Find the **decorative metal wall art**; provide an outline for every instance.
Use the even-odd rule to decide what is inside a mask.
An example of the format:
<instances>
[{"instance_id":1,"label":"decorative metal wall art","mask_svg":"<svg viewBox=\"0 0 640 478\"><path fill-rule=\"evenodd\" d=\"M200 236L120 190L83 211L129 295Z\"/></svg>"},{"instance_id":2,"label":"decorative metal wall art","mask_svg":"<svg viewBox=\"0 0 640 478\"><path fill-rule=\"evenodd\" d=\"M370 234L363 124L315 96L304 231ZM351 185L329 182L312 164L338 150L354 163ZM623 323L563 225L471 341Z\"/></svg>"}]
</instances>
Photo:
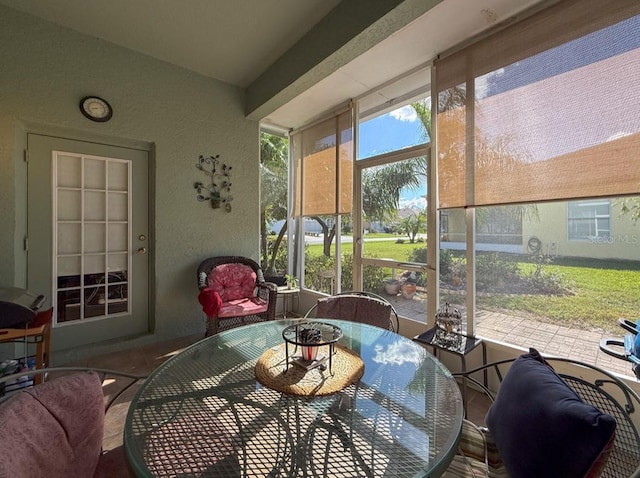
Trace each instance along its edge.
<instances>
[{"instance_id":1,"label":"decorative metal wall art","mask_svg":"<svg viewBox=\"0 0 640 478\"><path fill-rule=\"evenodd\" d=\"M230 176L232 167L220 162L219 155L206 157L200 154L196 168L203 172L209 177L206 185L201 182L195 182L194 187L197 191L197 200L201 202L205 201L209 201L212 208L217 209L223 207L226 212L231 212L231 202L233 198L231 194L231 185Z\"/></svg>"}]
</instances>

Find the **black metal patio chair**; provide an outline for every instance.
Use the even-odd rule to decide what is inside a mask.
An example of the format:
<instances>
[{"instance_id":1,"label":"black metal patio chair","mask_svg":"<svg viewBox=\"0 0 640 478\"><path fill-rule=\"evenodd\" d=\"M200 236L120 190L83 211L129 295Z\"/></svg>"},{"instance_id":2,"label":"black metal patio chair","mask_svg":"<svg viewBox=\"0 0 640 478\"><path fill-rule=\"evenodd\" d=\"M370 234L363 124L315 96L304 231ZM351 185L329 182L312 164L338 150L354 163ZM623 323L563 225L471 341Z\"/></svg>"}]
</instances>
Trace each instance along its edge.
<instances>
[{"instance_id":1,"label":"black metal patio chair","mask_svg":"<svg viewBox=\"0 0 640 478\"><path fill-rule=\"evenodd\" d=\"M399 317L395 308L388 300L383 297L373 293L361 291L350 291L341 293L328 297L319 299L309 311L305 314L305 318L314 317L348 320L376 326L398 332L399 328Z\"/></svg>"},{"instance_id":2,"label":"black metal patio chair","mask_svg":"<svg viewBox=\"0 0 640 478\"><path fill-rule=\"evenodd\" d=\"M485 418L486 424L475 424L468 420L464 421L458 453L442 477L494 477L511 475L505 455L522 452L534 438L545 444L551 435L558 431L560 437L570 427L562 416L553 415L564 406L553 399L551 388L564 382L571 391L564 395L574 408L583 406L570 395L575 392L589 413L597 413L587 407L591 405L602 414L587 429L589 433L593 427L601 426L612 417L615 422L615 435L583 476L597 476L614 478L629 477L640 477L640 436L636 424L640 402L639 394L616 376L595 366L571 359L544 357L545 366L541 368L544 379L541 386L536 385L537 378L523 377L521 368L508 375L515 362L536 352L533 348L530 353L520 357L490 363L463 373L453 373L456 377L467 382L488 397L492 403L492 408L501 402L493 413L490 408ZM558 447L558 453L586 447L587 433L564 441ZM497 395L485 385L482 375L486 370L492 372L499 386ZM510 431L511 436L495 427L516 427L519 419L514 417L523 417L534 426ZM521 398L516 403L506 401L515 396L513 378L518 378L516 394ZM550 462L553 458L548 455L536 458L543 462ZM543 430L542 436L534 437L532 428ZM582 460L577 453L572 459L576 461ZM502 445L498 439L497 430L501 433ZM548 373L544 370L547 365L551 366ZM536 396L531 404L530 395ZM513 423L503 424L513 419ZM512 440L505 443L507 437ZM501 418L494 418L501 413Z\"/></svg>"}]
</instances>

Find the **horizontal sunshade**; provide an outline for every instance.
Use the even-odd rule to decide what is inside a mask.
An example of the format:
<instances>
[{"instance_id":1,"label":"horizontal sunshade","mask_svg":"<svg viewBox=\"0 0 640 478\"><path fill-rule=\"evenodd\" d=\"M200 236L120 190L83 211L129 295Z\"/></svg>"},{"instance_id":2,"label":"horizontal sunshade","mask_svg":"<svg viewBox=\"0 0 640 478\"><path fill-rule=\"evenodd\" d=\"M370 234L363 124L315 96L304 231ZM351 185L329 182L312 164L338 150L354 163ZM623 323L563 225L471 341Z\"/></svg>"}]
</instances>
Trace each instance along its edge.
<instances>
[{"instance_id":1,"label":"horizontal sunshade","mask_svg":"<svg viewBox=\"0 0 640 478\"><path fill-rule=\"evenodd\" d=\"M640 194L640 2L581 0L561 3L437 63L436 78L439 93L437 123L439 206L443 208L520 203L593 197ZM564 26L555 29L561 18Z\"/></svg>"},{"instance_id":2,"label":"horizontal sunshade","mask_svg":"<svg viewBox=\"0 0 640 478\"><path fill-rule=\"evenodd\" d=\"M295 189L294 216L302 216L329 215L350 213L352 197L353 153L352 119L351 110L347 111L291 136L291 144L295 167Z\"/></svg>"}]
</instances>

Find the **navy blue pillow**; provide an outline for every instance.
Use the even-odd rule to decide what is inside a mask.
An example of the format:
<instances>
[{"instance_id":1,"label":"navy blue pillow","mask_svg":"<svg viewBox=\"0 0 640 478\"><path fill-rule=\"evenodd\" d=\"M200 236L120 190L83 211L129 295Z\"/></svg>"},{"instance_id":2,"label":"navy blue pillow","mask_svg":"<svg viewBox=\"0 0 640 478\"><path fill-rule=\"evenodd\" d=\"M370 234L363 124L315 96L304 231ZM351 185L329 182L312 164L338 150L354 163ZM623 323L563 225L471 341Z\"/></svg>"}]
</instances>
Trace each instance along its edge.
<instances>
[{"instance_id":1,"label":"navy blue pillow","mask_svg":"<svg viewBox=\"0 0 640 478\"><path fill-rule=\"evenodd\" d=\"M584 477L598 461L602 453L608 450L614 436L616 424L614 418L585 403L546 363L537 350L530 348L530 353L519 356L511 366L500 387L495 402L490 408L486 417L486 423L494 439L500 455L511 478L563 478Z\"/></svg>"}]
</instances>

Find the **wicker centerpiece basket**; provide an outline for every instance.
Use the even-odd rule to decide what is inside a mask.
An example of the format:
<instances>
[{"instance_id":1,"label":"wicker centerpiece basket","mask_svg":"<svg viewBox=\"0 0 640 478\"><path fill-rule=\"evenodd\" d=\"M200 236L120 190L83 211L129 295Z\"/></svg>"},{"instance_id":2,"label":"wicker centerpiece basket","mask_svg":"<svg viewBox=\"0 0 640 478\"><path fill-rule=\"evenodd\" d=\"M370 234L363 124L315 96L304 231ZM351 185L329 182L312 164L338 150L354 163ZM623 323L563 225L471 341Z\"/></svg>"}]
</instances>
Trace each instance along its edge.
<instances>
[{"instance_id":1,"label":"wicker centerpiece basket","mask_svg":"<svg viewBox=\"0 0 640 478\"><path fill-rule=\"evenodd\" d=\"M301 322L284 328L283 335L284 343L265 351L259 358L254 369L256 378L263 386L289 395L312 396L330 395L358 382L364 372L364 363L357 353L337 343L344 336L339 326L318 322Z\"/></svg>"}]
</instances>

